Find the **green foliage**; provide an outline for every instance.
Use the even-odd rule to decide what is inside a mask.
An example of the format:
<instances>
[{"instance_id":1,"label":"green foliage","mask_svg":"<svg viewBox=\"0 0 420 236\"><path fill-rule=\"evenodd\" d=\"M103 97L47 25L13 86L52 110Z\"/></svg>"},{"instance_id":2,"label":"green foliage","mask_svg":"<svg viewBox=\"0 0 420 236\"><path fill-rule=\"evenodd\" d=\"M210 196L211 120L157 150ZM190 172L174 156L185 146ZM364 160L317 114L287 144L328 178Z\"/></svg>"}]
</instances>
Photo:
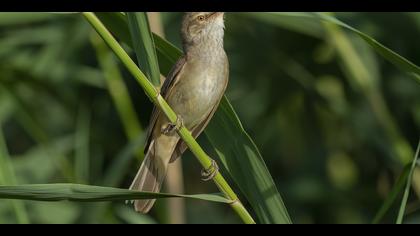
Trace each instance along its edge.
<instances>
[{"instance_id":1,"label":"green foliage","mask_svg":"<svg viewBox=\"0 0 420 236\"><path fill-rule=\"evenodd\" d=\"M0 186L0 198L11 199L9 198L18 199L44 201L59 201L66 200L70 201L87 202L110 201L158 198L164 198L179 197L209 201L221 203L231 203L227 199L215 194L184 195L174 194L152 193L132 191L125 189L121 189L106 187L71 184L39 184L37 185L2 186Z\"/></svg>"},{"instance_id":2,"label":"green foliage","mask_svg":"<svg viewBox=\"0 0 420 236\"><path fill-rule=\"evenodd\" d=\"M280 191L294 223L369 223L377 216L375 222L394 223L402 201L400 220L404 215L404 223L418 223L418 169L412 161L420 130L420 93L418 70L420 47L416 40L420 37L419 13L337 13L333 16L315 13L227 13L225 46L231 63L231 76L227 96L237 115L230 111L230 105L224 101L225 116L219 112L199 141L212 156L221 158L222 170L247 208L262 222L288 218L286 213L276 210L282 207L279 195L263 201L263 190ZM125 191L138 168L138 159L144 140L143 125L147 126L151 105L132 78L106 49L100 53L92 45L92 30L79 14L19 13L1 13L0 21L0 114L11 166L18 184L41 184L63 182L115 187ZM24 222L13 204L22 203L31 223L157 223L155 212L149 217L139 215L121 201L101 203L15 201L1 200L0 205L0 223ZM179 27L180 13L161 13L169 45L161 38L153 36L160 73L166 74L180 55ZM240 222L226 204L216 204L203 201L187 201L188 222ZM135 58L131 36L126 16L120 13L99 13L100 18ZM213 184L199 181L199 166L188 152L183 159L186 193L216 192ZM138 135L129 127L138 127ZM412 179L412 189L406 181ZM271 176L260 174L269 171ZM407 163L414 164L404 169Z\"/></svg>"},{"instance_id":3,"label":"green foliage","mask_svg":"<svg viewBox=\"0 0 420 236\"><path fill-rule=\"evenodd\" d=\"M126 15L128 20L128 24L130 31L132 37L133 47L136 53L139 64L140 69L145 72L148 79L156 86L160 86L160 73L155 48L153 37L150 28L146 12L134 13L127 12Z\"/></svg>"}]
</instances>

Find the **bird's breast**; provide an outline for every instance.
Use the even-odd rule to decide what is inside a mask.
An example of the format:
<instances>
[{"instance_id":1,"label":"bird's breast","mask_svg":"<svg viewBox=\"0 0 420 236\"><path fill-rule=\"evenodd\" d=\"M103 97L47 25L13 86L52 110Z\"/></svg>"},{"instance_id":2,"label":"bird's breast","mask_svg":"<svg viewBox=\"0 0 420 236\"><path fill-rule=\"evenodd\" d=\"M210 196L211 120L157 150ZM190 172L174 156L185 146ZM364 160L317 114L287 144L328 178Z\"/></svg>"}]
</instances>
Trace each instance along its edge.
<instances>
[{"instance_id":1,"label":"bird's breast","mask_svg":"<svg viewBox=\"0 0 420 236\"><path fill-rule=\"evenodd\" d=\"M217 104L220 99L224 94L228 77L226 66L224 62L214 63L187 62L183 69L177 84L174 87L174 91L169 99L169 103L177 114L181 115L184 122L187 128L192 128L206 118L211 111Z\"/></svg>"}]
</instances>

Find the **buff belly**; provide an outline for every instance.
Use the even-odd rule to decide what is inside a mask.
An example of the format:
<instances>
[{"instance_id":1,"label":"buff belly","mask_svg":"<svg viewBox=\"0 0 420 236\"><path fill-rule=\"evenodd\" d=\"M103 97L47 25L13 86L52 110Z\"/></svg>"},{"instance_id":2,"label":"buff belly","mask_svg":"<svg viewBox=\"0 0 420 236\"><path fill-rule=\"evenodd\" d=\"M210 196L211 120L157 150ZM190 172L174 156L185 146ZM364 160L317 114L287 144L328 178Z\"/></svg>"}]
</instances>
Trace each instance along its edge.
<instances>
[{"instance_id":1,"label":"buff belly","mask_svg":"<svg viewBox=\"0 0 420 236\"><path fill-rule=\"evenodd\" d=\"M227 77L223 71L215 71L217 73L209 73L209 71L214 71L207 68L200 70L201 66L195 66L193 71L187 71L190 69L185 67L185 71L188 76L179 75L181 76L175 89L169 98L169 103L176 113L182 117L185 126L190 129L203 121L217 104L223 95L226 83Z\"/></svg>"}]
</instances>

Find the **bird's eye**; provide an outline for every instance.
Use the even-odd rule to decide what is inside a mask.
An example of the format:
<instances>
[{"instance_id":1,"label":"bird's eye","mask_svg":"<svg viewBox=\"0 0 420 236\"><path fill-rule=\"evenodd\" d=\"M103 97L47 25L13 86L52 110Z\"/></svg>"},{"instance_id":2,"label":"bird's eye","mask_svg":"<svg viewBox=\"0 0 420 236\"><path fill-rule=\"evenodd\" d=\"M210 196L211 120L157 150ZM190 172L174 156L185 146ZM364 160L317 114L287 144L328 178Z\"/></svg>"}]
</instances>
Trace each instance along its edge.
<instances>
[{"instance_id":1,"label":"bird's eye","mask_svg":"<svg viewBox=\"0 0 420 236\"><path fill-rule=\"evenodd\" d=\"M204 21L205 20L205 16L201 15L196 18L200 21Z\"/></svg>"}]
</instances>

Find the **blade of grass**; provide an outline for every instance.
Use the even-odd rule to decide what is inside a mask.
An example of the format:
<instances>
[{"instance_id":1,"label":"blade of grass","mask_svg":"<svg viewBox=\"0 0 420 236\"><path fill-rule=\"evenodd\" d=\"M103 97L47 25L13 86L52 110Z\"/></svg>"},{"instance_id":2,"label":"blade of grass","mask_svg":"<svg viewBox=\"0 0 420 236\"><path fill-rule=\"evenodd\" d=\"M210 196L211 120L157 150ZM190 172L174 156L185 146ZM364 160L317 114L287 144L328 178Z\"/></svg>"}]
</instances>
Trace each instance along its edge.
<instances>
[{"instance_id":1,"label":"blade of grass","mask_svg":"<svg viewBox=\"0 0 420 236\"><path fill-rule=\"evenodd\" d=\"M171 122L175 123L177 119L176 113L172 110L168 104L157 91L155 87L150 83L140 69L136 65L103 24L96 16L94 13L88 12L84 12L83 15L85 18L98 33L124 64L129 71L137 80L151 101L162 110L169 120ZM233 190L221 174L222 173L217 173L213 180L219 189L224 193L226 197L234 202L230 205L245 223L256 223L244 207ZM188 131L185 127L181 127L178 131L178 133L185 142L202 166L207 169L212 167L212 163L211 159L192 136L190 131Z\"/></svg>"},{"instance_id":2,"label":"blade of grass","mask_svg":"<svg viewBox=\"0 0 420 236\"><path fill-rule=\"evenodd\" d=\"M145 12L140 12L136 13L132 12L127 12L126 14L130 31L132 37L133 47L136 53L140 69L145 72L148 79L156 86L160 86L160 75L159 66L157 60L156 52L151 30L149 26L148 18Z\"/></svg>"},{"instance_id":3,"label":"blade of grass","mask_svg":"<svg viewBox=\"0 0 420 236\"><path fill-rule=\"evenodd\" d=\"M245 195L261 221L265 223L291 223L291 220L281 197L274 182L258 149L255 144L244 129L238 117L227 99L223 99L220 108L221 112L216 112L205 133L226 169L228 169L231 176ZM232 141L227 146L225 139Z\"/></svg>"},{"instance_id":4,"label":"blade of grass","mask_svg":"<svg viewBox=\"0 0 420 236\"><path fill-rule=\"evenodd\" d=\"M8 150L7 149L6 143L4 138L2 121L0 121L0 184L12 184L12 185L17 183L15 175ZM25 224L29 223L29 219L24 205L22 202L13 200L11 203L18 223Z\"/></svg>"},{"instance_id":5,"label":"blade of grass","mask_svg":"<svg viewBox=\"0 0 420 236\"><path fill-rule=\"evenodd\" d=\"M407 203L409 195L411 183L412 181L414 172L416 168L419 155L420 151L420 139L419 141L416 153L412 162L410 170L405 188L403 197L400 208L396 223L398 224L402 224L404 216Z\"/></svg>"},{"instance_id":6,"label":"blade of grass","mask_svg":"<svg viewBox=\"0 0 420 236\"><path fill-rule=\"evenodd\" d=\"M406 166L396 182L394 186L388 196L375 216L373 221L371 222L374 224L379 224L385 216L386 214L390 209L403 189L408 177L411 168L411 164L406 165Z\"/></svg>"},{"instance_id":7,"label":"blade of grass","mask_svg":"<svg viewBox=\"0 0 420 236\"><path fill-rule=\"evenodd\" d=\"M222 151L217 153L234 181L238 184L242 192L246 193L245 196L251 204L261 223L292 223L280 195L269 172L265 167L264 161L252 140L243 128L235 112L226 97L224 97L217 112L205 132L208 139ZM180 50L165 40L154 34L154 39L159 61L161 72L165 74L169 72L171 68L182 54ZM123 41L130 45L130 42L126 32L128 30L123 18L117 14L97 13L100 18L113 33ZM221 141L228 139L238 143L237 145L231 145ZM243 162L237 160L237 158L243 158L247 160ZM249 163L253 165L252 170L249 170ZM232 159L232 161L223 161L227 159ZM264 192L260 192L261 189L267 190ZM215 128L218 132L212 132ZM266 208L270 210L265 212ZM258 172L254 173L255 169ZM237 154L241 155L235 156Z\"/></svg>"},{"instance_id":8,"label":"blade of grass","mask_svg":"<svg viewBox=\"0 0 420 236\"><path fill-rule=\"evenodd\" d=\"M179 197L191 199L202 200L219 203L229 203L233 202L217 194L207 194L185 195L176 194L156 193L142 192L116 188L108 187L86 185L74 184L35 184L33 185L4 186L0 186L0 199L16 199L40 201L60 201L91 202L113 201L126 200L146 199L167 198Z\"/></svg>"}]
</instances>

